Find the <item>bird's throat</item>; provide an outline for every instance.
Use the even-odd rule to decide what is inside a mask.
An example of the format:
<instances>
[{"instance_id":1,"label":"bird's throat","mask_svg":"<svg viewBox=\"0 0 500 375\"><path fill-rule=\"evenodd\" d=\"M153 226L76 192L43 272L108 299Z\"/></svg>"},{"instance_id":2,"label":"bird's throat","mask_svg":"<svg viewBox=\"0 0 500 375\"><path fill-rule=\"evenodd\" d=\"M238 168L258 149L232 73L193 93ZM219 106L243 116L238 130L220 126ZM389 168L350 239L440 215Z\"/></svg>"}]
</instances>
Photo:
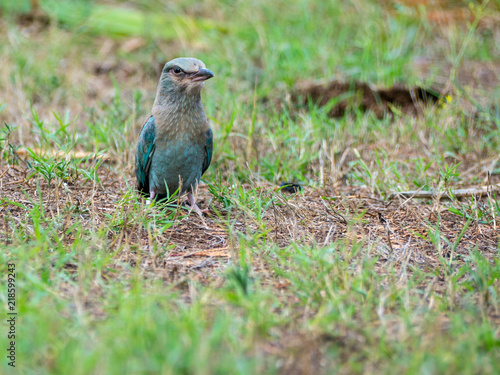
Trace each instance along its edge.
<instances>
[{"instance_id":1,"label":"bird's throat","mask_svg":"<svg viewBox=\"0 0 500 375\"><path fill-rule=\"evenodd\" d=\"M159 138L165 137L172 138L188 133L194 135L206 130L208 124L201 100L200 93L193 95L157 95L152 111L157 127L157 134Z\"/></svg>"}]
</instances>

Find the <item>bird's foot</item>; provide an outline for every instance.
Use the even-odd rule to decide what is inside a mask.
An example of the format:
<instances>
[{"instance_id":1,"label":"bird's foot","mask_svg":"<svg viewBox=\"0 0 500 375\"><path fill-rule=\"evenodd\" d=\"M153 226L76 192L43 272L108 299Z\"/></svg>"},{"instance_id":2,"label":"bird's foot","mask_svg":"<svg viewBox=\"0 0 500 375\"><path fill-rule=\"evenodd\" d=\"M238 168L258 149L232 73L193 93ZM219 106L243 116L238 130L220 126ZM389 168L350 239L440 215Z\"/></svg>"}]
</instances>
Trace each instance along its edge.
<instances>
[{"instance_id":1,"label":"bird's foot","mask_svg":"<svg viewBox=\"0 0 500 375\"><path fill-rule=\"evenodd\" d=\"M187 196L190 208L196 212L199 216L203 218L204 215L202 214L208 214L210 209L206 208L202 210L198 207L195 201L195 199L192 193L188 193Z\"/></svg>"},{"instance_id":2,"label":"bird's foot","mask_svg":"<svg viewBox=\"0 0 500 375\"><path fill-rule=\"evenodd\" d=\"M201 209L196 205L198 204L194 204L194 206L191 206L191 209L194 209L197 213L199 216L203 217L204 215L209 213L209 208Z\"/></svg>"}]
</instances>

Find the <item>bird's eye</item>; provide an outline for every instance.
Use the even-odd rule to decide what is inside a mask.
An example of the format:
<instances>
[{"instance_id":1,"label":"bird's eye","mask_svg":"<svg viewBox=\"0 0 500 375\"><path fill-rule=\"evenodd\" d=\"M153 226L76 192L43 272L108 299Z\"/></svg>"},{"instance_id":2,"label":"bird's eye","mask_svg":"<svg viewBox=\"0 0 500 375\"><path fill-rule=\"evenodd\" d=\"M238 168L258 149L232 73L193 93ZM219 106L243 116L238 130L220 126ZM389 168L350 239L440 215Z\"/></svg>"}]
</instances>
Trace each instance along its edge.
<instances>
[{"instance_id":1,"label":"bird's eye","mask_svg":"<svg viewBox=\"0 0 500 375\"><path fill-rule=\"evenodd\" d=\"M182 71L180 68L176 66L176 67L173 68L173 72L176 74L180 74Z\"/></svg>"}]
</instances>

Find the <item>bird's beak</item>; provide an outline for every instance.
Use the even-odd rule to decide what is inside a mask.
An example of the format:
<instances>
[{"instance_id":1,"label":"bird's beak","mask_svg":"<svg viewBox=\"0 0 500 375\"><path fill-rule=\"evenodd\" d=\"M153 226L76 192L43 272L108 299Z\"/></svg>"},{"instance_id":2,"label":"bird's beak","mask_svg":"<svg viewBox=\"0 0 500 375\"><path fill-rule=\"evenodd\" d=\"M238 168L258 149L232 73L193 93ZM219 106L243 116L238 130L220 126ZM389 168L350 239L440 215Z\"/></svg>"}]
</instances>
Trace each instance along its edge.
<instances>
[{"instance_id":1,"label":"bird's beak","mask_svg":"<svg viewBox=\"0 0 500 375\"><path fill-rule=\"evenodd\" d=\"M192 76L192 81L204 81L214 77L214 74L209 70L210 69L200 68L197 73Z\"/></svg>"}]
</instances>

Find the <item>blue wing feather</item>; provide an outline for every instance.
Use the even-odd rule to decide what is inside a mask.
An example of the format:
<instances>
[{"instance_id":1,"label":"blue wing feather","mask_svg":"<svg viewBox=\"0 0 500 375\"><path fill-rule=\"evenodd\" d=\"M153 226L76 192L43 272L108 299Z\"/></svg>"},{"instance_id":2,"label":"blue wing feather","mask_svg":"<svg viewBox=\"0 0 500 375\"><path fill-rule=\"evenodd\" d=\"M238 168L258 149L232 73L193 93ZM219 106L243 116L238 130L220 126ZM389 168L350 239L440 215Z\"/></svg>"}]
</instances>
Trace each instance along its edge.
<instances>
[{"instance_id":1,"label":"blue wing feather","mask_svg":"<svg viewBox=\"0 0 500 375\"><path fill-rule=\"evenodd\" d=\"M211 162L213 153L213 133L211 129L209 128L206 133L206 142L205 149L206 151L204 160L202 168L202 176L208 168Z\"/></svg>"},{"instance_id":2,"label":"blue wing feather","mask_svg":"<svg viewBox=\"0 0 500 375\"><path fill-rule=\"evenodd\" d=\"M155 150L156 128L155 117L151 116L146 122L143 127L140 134L135 157L136 176L138 184L138 190L148 195L149 195L149 177L151 162Z\"/></svg>"}]
</instances>

